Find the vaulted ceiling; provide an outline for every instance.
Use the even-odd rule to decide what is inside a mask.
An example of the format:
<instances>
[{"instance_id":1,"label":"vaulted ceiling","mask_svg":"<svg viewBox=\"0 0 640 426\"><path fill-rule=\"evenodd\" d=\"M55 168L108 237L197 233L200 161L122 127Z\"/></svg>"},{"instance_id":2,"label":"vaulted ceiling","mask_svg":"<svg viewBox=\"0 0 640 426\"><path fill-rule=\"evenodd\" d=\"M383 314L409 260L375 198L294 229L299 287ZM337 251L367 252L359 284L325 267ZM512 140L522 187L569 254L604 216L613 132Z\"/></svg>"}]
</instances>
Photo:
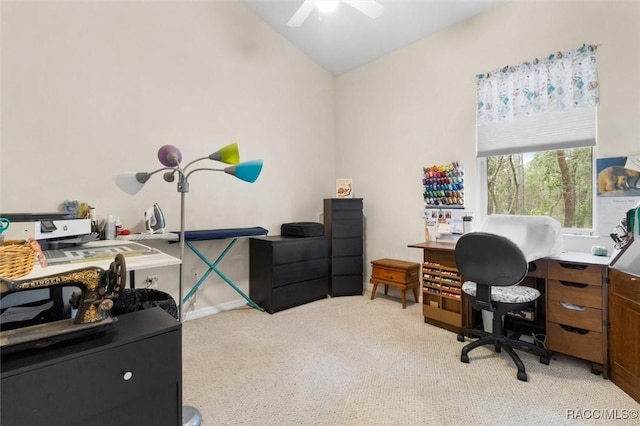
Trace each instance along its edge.
<instances>
[{"instance_id":1,"label":"vaulted ceiling","mask_svg":"<svg viewBox=\"0 0 640 426\"><path fill-rule=\"evenodd\" d=\"M377 19L372 19L342 1L333 12L325 14L314 8L300 27L290 27L286 24L302 4L304 0L239 0L263 20L330 73L336 76L349 71L443 29L456 24L503 3L506 0L377 0L385 7L383 12Z\"/></svg>"}]
</instances>

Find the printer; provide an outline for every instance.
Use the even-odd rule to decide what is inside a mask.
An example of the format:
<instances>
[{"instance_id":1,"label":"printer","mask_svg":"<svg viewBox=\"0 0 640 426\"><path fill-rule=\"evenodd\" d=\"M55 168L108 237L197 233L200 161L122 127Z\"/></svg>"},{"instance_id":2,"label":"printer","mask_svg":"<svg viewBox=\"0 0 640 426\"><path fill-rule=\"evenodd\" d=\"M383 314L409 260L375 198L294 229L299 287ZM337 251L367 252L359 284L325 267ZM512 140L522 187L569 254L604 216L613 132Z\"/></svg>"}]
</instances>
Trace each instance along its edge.
<instances>
[{"instance_id":1,"label":"printer","mask_svg":"<svg viewBox=\"0 0 640 426\"><path fill-rule=\"evenodd\" d=\"M10 224L4 233L5 240L25 240L29 238L33 238L38 241L43 250L70 247L98 239L98 234L91 233L91 220L74 218L65 213L1 213L0 216L9 220Z\"/></svg>"}]
</instances>

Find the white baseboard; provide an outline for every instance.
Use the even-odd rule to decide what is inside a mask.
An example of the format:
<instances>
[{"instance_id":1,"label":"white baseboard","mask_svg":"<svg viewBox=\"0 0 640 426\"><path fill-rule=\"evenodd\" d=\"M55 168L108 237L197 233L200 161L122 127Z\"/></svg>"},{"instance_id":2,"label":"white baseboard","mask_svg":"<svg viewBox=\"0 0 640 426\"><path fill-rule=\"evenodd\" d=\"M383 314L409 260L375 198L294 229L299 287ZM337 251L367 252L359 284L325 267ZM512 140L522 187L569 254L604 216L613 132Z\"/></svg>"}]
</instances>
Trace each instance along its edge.
<instances>
[{"instance_id":1,"label":"white baseboard","mask_svg":"<svg viewBox=\"0 0 640 426\"><path fill-rule=\"evenodd\" d=\"M215 314L229 310L235 309L243 306L247 303L245 299L238 299L233 301L218 305L205 307L200 309L185 312L183 316L183 322L196 319Z\"/></svg>"},{"instance_id":2,"label":"white baseboard","mask_svg":"<svg viewBox=\"0 0 640 426\"><path fill-rule=\"evenodd\" d=\"M200 318L245 306L247 303L245 299L239 299L232 301L218 305L205 307L200 309L194 310L190 310L184 313L183 318L183 322ZM372 292L372 284L366 284L365 291Z\"/></svg>"}]
</instances>

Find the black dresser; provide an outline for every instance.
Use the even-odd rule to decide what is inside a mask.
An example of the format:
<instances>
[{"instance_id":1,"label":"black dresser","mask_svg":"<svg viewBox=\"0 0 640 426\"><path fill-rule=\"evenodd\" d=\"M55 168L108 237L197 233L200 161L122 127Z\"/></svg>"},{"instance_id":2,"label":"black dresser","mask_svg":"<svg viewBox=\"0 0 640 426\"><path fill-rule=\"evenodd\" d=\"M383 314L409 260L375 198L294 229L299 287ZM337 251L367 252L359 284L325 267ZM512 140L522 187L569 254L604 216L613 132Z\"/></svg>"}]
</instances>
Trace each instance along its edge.
<instances>
[{"instance_id":1,"label":"black dresser","mask_svg":"<svg viewBox=\"0 0 640 426\"><path fill-rule=\"evenodd\" d=\"M330 296L362 295L364 290L363 271L363 236L364 232L363 213L363 200L358 198L333 198L324 200L324 214L325 234L329 240L330 280Z\"/></svg>"},{"instance_id":2,"label":"black dresser","mask_svg":"<svg viewBox=\"0 0 640 426\"><path fill-rule=\"evenodd\" d=\"M328 245L326 236L294 238L296 237L268 236L250 238L250 275L249 284L250 298L268 312L272 314L279 311L327 297L329 277L328 260Z\"/></svg>"},{"instance_id":3,"label":"black dresser","mask_svg":"<svg viewBox=\"0 0 640 426\"><path fill-rule=\"evenodd\" d=\"M176 426L182 424L182 404L181 383L182 369L181 346L181 324L165 311L158 307L119 316L117 322L107 331L90 336L59 343L48 348L34 349L2 356L0 393L2 426L75 425L139 425Z\"/></svg>"}]
</instances>

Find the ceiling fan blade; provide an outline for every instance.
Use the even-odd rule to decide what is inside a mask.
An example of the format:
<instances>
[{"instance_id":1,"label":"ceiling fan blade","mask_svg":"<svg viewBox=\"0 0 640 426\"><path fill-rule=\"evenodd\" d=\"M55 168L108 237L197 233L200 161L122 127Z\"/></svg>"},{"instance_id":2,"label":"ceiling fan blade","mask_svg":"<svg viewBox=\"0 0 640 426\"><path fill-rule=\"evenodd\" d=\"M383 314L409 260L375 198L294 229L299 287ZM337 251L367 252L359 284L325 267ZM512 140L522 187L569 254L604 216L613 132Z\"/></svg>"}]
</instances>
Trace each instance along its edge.
<instances>
[{"instance_id":1,"label":"ceiling fan blade","mask_svg":"<svg viewBox=\"0 0 640 426\"><path fill-rule=\"evenodd\" d=\"M288 26L293 27L299 27L306 19L314 8L316 3L312 0L305 0L299 8L290 19L287 24Z\"/></svg>"},{"instance_id":2,"label":"ceiling fan blade","mask_svg":"<svg viewBox=\"0 0 640 426\"><path fill-rule=\"evenodd\" d=\"M383 5L374 0L344 0L344 2L357 10L361 12L370 18L374 19L380 16L384 9Z\"/></svg>"}]
</instances>

